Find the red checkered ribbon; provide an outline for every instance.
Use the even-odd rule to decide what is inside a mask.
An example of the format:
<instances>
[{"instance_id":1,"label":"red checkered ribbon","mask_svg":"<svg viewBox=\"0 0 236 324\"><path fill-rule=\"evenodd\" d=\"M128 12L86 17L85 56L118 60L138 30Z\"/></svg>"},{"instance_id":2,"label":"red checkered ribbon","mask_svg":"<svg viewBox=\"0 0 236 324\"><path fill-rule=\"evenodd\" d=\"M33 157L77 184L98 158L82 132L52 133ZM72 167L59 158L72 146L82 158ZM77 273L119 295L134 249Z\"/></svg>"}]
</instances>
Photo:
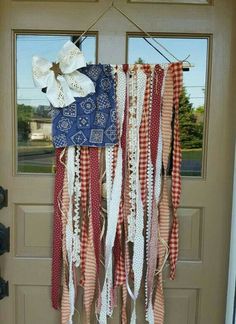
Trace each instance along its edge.
<instances>
[{"instance_id":1,"label":"red checkered ribbon","mask_svg":"<svg viewBox=\"0 0 236 324\"><path fill-rule=\"evenodd\" d=\"M151 90L151 69L150 65L146 64L144 65L143 66L143 70L146 74L147 75L145 95L144 98L143 111L141 123L139 131L139 144L140 148L139 165L139 176L141 191L142 200L143 204L145 210L147 194L147 172L148 154L149 132L149 124L150 120L149 111L150 100Z\"/></svg>"},{"instance_id":2,"label":"red checkered ribbon","mask_svg":"<svg viewBox=\"0 0 236 324\"><path fill-rule=\"evenodd\" d=\"M86 258L86 254L88 238L88 228L87 209L89 190L89 178L90 180L89 171L90 167L89 158L89 154L88 147L81 147L80 150L80 166L81 188L81 195L82 219L81 244L81 276L80 283L83 287L84 283L85 265Z\"/></svg>"},{"instance_id":3,"label":"red checkered ribbon","mask_svg":"<svg viewBox=\"0 0 236 324\"><path fill-rule=\"evenodd\" d=\"M154 304L154 312L155 320L158 324L162 324L164 320L164 298L162 274L162 270L167 257L167 247L169 235L169 228L170 214L168 197L167 174L168 161L170 152L172 130L171 125L173 110L173 78L170 69L168 69L165 79L165 85L163 98L162 111L162 121L161 125L162 139L162 158L164 173L163 184L162 189L162 193L159 205L159 235L158 258L158 270L157 287L155 299Z\"/></svg>"},{"instance_id":4,"label":"red checkered ribbon","mask_svg":"<svg viewBox=\"0 0 236 324\"><path fill-rule=\"evenodd\" d=\"M179 98L182 91L183 80L182 63L175 63L171 65L173 75L174 83L174 134L173 153L172 176L172 194L173 216L173 221L170 235L169 244L170 252L169 256L170 264L170 278L173 279L175 278L176 270L176 265L178 257L179 247L179 227L177 215L177 209L180 203L181 187L181 159L182 161L179 128Z\"/></svg>"}]
</instances>

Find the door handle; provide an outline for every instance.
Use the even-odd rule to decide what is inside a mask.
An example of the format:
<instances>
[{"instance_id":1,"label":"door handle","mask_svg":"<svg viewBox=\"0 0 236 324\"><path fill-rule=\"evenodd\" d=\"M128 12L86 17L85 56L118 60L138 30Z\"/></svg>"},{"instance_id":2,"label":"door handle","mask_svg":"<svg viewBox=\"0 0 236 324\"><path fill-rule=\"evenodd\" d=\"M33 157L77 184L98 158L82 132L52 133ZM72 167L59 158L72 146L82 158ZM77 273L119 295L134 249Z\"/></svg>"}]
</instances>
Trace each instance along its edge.
<instances>
[{"instance_id":1,"label":"door handle","mask_svg":"<svg viewBox=\"0 0 236 324\"><path fill-rule=\"evenodd\" d=\"M7 207L8 203L8 191L4 189L4 188L0 186L0 209L4 208L2 207Z\"/></svg>"},{"instance_id":2,"label":"door handle","mask_svg":"<svg viewBox=\"0 0 236 324\"><path fill-rule=\"evenodd\" d=\"M8 296L9 296L9 288L8 281L5 281L1 276L0 278L0 300Z\"/></svg>"},{"instance_id":3,"label":"door handle","mask_svg":"<svg viewBox=\"0 0 236 324\"><path fill-rule=\"evenodd\" d=\"M10 251L10 228L5 227L4 225L0 223L0 255L4 255L3 254Z\"/></svg>"}]
</instances>

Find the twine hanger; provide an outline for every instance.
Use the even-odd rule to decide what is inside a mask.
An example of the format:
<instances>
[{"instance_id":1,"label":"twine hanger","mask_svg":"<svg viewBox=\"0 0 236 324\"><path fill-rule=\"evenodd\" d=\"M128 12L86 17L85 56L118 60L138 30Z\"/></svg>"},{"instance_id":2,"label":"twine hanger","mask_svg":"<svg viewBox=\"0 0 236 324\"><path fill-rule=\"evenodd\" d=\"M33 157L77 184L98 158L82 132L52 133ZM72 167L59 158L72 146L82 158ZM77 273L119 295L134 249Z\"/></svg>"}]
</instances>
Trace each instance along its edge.
<instances>
[{"instance_id":1,"label":"twine hanger","mask_svg":"<svg viewBox=\"0 0 236 324\"><path fill-rule=\"evenodd\" d=\"M122 15L129 21L138 29L143 33L149 38L150 38L160 47L173 58L177 61L180 62L184 63L184 62L188 63L188 67L184 67L184 70L189 70L189 67L191 67L191 63L188 61L189 55L184 59L182 60L179 59L163 45L159 42L156 39L156 38L147 32L139 25L134 21L123 11L114 4L114 0L111 1L111 2L101 13L89 26L86 31L85 31L74 41L74 45L80 42L80 44L84 41L83 36L89 31L90 31L93 26L112 8L113 8ZM156 46L149 41L146 37L141 37L152 47L163 57L170 63L172 62L167 58L167 56L160 51Z\"/></svg>"}]
</instances>

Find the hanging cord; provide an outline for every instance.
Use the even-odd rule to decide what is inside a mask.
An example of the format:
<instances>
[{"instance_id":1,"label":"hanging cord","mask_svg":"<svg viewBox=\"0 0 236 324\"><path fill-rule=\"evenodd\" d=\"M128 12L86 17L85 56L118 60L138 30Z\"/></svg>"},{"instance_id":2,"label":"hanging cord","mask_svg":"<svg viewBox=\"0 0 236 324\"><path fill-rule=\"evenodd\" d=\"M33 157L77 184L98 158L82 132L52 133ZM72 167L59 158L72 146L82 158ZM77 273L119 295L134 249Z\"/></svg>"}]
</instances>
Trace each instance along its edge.
<instances>
[{"instance_id":1,"label":"hanging cord","mask_svg":"<svg viewBox=\"0 0 236 324\"><path fill-rule=\"evenodd\" d=\"M74 44L77 44L77 42L81 41L81 43L85 40L82 40L83 36L102 18L111 8L113 8L126 18L129 21L138 29L143 33L150 38L159 46L164 50L173 58L177 61L182 62L187 62L190 66L191 64L186 60L188 59L190 55L189 55L183 60L178 59L174 54L169 51L166 47L156 40L155 36L153 36L147 32L139 25L135 22L123 11L114 4L114 0L112 0L112 1L108 7L99 15L87 29L87 30L82 33L74 42ZM142 38L150 45L161 55L169 62L171 62L164 54L151 43L144 37Z\"/></svg>"},{"instance_id":2,"label":"hanging cord","mask_svg":"<svg viewBox=\"0 0 236 324\"><path fill-rule=\"evenodd\" d=\"M87 29L87 30L82 33L74 42L74 44L76 44L80 41L81 41L84 35L95 25L96 25L97 22L105 15L107 11L109 11L111 7L114 7L113 0L112 3L99 15Z\"/></svg>"}]
</instances>

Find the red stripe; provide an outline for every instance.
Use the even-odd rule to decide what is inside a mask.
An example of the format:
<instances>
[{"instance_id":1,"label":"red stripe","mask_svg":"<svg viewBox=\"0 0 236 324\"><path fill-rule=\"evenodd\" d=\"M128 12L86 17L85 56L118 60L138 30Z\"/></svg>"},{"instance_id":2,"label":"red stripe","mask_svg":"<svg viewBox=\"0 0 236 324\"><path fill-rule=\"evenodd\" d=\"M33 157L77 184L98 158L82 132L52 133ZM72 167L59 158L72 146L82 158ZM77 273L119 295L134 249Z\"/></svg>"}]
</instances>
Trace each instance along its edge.
<instances>
[{"instance_id":1,"label":"red stripe","mask_svg":"<svg viewBox=\"0 0 236 324\"><path fill-rule=\"evenodd\" d=\"M160 119L161 99L161 90L163 81L164 73L163 69L158 65L155 66L154 75L153 89L152 96L152 109L151 114L150 135L151 155L151 159L154 169L155 170L157 155L158 146L159 134Z\"/></svg>"},{"instance_id":2,"label":"red stripe","mask_svg":"<svg viewBox=\"0 0 236 324\"><path fill-rule=\"evenodd\" d=\"M90 163L90 177L91 199L91 211L93 231L94 245L97 269L97 275L99 275L100 255L100 236L101 232L100 225L100 206L101 202L100 187L100 174L99 163L98 148L94 147L90 147L89 149Z\"/></svg>"},{"instance_id":3,"label":"red stripe","mask_svg":"<svg viewBox=\"0 0 236 324\"><path fill-rule=\"evenodd\" d=\"M58 309L60 308L60 297L61 291L60 287L61 283L61 276L62 254L62 231L61 212L58 204L58 200L61 190L63 186L64 172L64 166L62 162L61 164L60 158L63 148L55 148L56 166L56 170L54 192L54 215L53 238L53 242L52 265L52 274L51 281L52 285L51 292L51 299L53 308Z\"/></svg>"}]
</instances>

